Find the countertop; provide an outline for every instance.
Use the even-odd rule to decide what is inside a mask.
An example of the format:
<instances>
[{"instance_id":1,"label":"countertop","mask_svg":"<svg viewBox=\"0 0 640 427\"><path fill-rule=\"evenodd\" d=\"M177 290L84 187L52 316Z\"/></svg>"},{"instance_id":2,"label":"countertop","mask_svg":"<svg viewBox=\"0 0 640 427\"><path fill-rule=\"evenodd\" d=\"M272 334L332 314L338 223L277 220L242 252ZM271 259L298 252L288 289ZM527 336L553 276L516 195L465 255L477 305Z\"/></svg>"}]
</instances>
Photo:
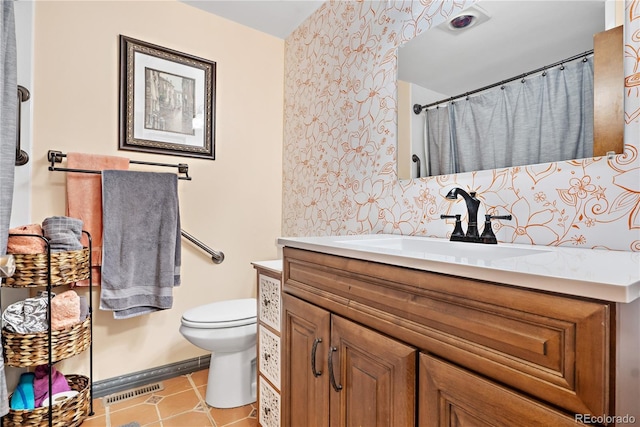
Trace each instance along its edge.
<instances>
[{"instance_id":1,"label":"countertop","mask_svg":"<svg viewBox=\"0 0 640 427\"><path fill-rule=\"evenodd\" d=\"M537 290L622 303L629 303L640 297L640 253L565 247L534 246L499 243L501 253L513 248L513 256L502 256L496 259L485 258L481 255L451 255L459 247L464 254L469 248L454 245L472 245L475 252L485 250L480 246L497 246L472 243L456 242L424 237L374 234L364 235L306 237L280 237L277 241L278 245L369 261L480 280L502 283ZM387 239L400 239L414 244L433 243L437 246L447 243L447 254L385 247L367 246L371 242ZM494 248L486 248L488 254Z\"/></svg>"},{"instance_id":2,"label":"countertop","mask_svg":"<svg viewBox=\"0 0 640 427\"><path fill-rule=\"evenodd\" d=\"M282 274L282 262L281 258L276 260L256 261L250 263L255 267L260 268L271 271L278 274Z\"/></svg>"}]
</instances>

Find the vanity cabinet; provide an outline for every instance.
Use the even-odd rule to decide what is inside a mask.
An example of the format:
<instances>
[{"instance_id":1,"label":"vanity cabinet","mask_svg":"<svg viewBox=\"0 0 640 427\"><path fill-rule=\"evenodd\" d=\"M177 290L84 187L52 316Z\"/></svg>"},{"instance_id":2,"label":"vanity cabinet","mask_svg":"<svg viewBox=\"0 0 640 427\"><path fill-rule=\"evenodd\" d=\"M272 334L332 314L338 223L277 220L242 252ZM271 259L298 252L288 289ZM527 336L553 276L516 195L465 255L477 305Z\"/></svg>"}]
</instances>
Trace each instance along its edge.
<instances>
[{"instance_id":1,"label":"vanity cabinet","mask_svg":"<svg viewBox=\"0 0 640 427\"><path fill-rule=\"evenodd\" d=\"M348 416L369 416L375 407L376 413L418 413L416 421L408 417L390 425L488 425L499 419L499 425L530 426L575 424L574 413L601 416L613 413L615 388L612 371L615 304L548 293L490 282L285 247L283 270L283 368L283 418L285 426L368 425L386 425L359 421ZM347 342L357 335L356 353L344 352L341 336L346 329L350 334ZM393 388L392 396L386 400L372 392L374 382L378 391L383 383ZM330 347L338 350L331 351L336 382L344 387L338 393L330 385ZM369 373L375 362L390 369L380 377ZM356 354L365 362L355 366ZM411 365L411 358L419 360L418 366ZM387 359L404 361L398 366ZM405 383L394 377L399 372ZM416 392L409 384L417 384Z\"/></svg>"},{"instance_id":2,"label":"vanity cabinet","mask_svg":"<svg viewBox=\"0 0 640 427\"><path fill-rule=\"evenodd\" d=\"M284 315L285 335L283 339L285 351L283 360L285 369L283 392L284 426L349 426L406 427L415 425L415 378L416 349L393 339L296 298L285 295L283 299L285 308Z\"/></svg>"},{"instance_id":3,"label":"vanity cabinet","mask_svg":"<svg viewBox=\"0 0 640 427\"><path fill-rule=\"evenodd\" d=\"M281 324L281 294L282 264L279 260L252 263L257 273L257 312L258 316L257 351L257 417L260 427L280 427L281 350L281 340L280 336Z\"/></svg>"}]
</instances>

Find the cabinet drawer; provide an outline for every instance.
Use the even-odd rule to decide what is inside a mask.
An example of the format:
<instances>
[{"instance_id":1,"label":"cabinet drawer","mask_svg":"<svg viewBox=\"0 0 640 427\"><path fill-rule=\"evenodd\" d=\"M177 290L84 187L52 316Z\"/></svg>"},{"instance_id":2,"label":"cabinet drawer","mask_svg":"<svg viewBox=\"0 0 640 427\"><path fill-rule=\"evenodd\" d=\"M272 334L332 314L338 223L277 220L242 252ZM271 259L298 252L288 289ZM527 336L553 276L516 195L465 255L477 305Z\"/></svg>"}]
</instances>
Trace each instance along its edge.
<instances>
[{"instance_id":1,"label":"cabinet drawer","mask_svg":"<svg viewBox=\"0 0 640 427\"><path fill-rule=\"evenodd\" d=\"M261 427L280 427L280 396L268 383L261 375L259 378L259 387L260 397L258 411L259 411L258 418Z\"/></svg>"},{"instance_id":2,"label":"cabinet drawer","mask_svg":"<svg viewBox=\"0 0 640 427\"><path fill-rule=\"evenodd\" d=\"M281 281L272 277L260 273L259 278L258 292L259 308L259 320L271 327L276 331L280 331L281 311Z\"/></svg>"},{"instance_id":3,"label":"cabinet drawer","mask_svg":"<svg viewBox=\"0 0 640 427\"><path fill-rule=\"evenodd\" d=\"M537 292L522 288L317 253L285 247L284 281L285 292L380 331L425 351L436 355L570 411L598 415L612 413L610 360L612 353L612 322L615 306L607 303Z\"/></svg>"},{"instance_id":4,"label":"cabinet drawer","mask_svg":"<svg viewBox=\"0 0 640 427\"><path fill-rule=\"evenodd\" d=\"M258 345L259 367L260 373L272 382L276 387L280 388L280 338L262 325L260 325L259 328L259 347Z\"/></svg>"}]
</instances>

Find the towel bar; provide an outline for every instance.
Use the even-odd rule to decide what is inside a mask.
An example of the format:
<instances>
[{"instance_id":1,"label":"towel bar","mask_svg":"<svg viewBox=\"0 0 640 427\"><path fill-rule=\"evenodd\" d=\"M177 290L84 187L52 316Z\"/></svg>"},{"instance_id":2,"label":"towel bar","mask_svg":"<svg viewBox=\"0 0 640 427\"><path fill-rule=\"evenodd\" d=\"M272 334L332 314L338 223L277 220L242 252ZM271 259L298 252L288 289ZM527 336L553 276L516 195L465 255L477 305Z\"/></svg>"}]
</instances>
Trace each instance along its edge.
<instances>
[{"instance_id":1,"label":"towel bar","mask_svg":"<svg viewBox=\"0 0 640 427\"><path fill-rule=\"evenodd\" d=\"M54 171L74 172L83 173L101 174L101 171L97 170L90 170L56 167L55 164L63 162L61 159L68 156L60 151L50 150L48 152L47 158L50 163L49 170ZM199 240L189 233L181 229L181 235L209 254L213 262L216 264L222 263L225 257L223 252L214 250ZM169 167L174 167L178 168L178 173L186 175L183 177L178 177L178 179L191 180L191 177L188 176L188 164L170 164L150 162L136 161L130 160L130 163L146 165Z\"/></svg>"},{"instance_id":2,"label":"towel bar","mask_svg":"<svg viewBox=\"0 0 640 427\"><path fill-rule=\"evenodd\" d=\"M101 174L101 171L97 170L93 170L79 169L56 167L55 163L61 163L63 158L68 156L60 151L50 150L49 149L47 157L50 164L48 169L52 171L77 172L82 173ZM188 174L189 165L183 163L173 164L129 160L129 163L134 164L168 167L173 167L177 168L179 174L183 174L186 176L179 176L178 179L183 180L191 180L191 178Z\"/></svg>"}]
</instances>

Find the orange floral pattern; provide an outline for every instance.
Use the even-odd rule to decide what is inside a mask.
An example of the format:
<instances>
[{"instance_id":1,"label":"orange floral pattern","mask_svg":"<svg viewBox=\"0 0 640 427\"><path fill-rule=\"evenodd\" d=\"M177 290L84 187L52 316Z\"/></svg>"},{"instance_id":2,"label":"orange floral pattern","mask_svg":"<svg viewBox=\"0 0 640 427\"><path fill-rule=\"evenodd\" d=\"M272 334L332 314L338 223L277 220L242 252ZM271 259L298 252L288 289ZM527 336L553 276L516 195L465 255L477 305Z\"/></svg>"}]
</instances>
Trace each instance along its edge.
<instances>
[{"instance_id":1,"label":"orange floral pattern","mask_svg":"<svg viewBox=\"0 0 640 427\"><path fill-rule=\"evenodd\" d=\"M640 252L640 5L640 0L627 0L625 4L625 152L610 158L604 157L409 180L398 180L396 172L396 104L397 46L473 4L474 0L435 1L431 0L379 2L329 0L285 40L285 106L283 184L283 234L288 236L335 235L374 233L410 234L447 238L453 229L452 221L439 219L441 214L466 214L464 202L446 200L444 196L454 185L477 193L482 202L480 215L513 215L512 221L493 221L493 228L499 241L538 245L560 245Z\"/></svg>"}]
</instances>

